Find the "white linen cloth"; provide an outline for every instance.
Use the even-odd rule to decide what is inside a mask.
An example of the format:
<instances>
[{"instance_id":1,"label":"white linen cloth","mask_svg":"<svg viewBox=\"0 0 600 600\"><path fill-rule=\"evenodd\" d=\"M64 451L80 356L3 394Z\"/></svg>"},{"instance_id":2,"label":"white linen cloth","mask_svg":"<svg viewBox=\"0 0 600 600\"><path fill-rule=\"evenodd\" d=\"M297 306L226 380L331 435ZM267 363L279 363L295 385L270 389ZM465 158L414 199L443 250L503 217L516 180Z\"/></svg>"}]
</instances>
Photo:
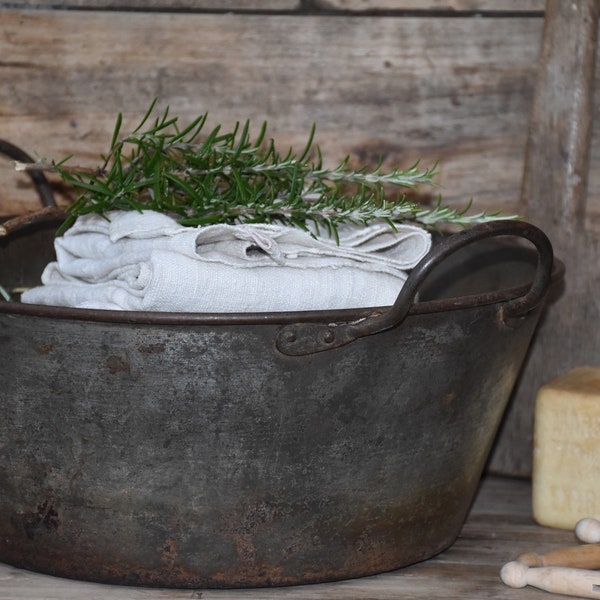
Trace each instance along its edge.
<instances>
[{"instance_id":1,"label":"white linen cloth","mask_svg":"<svg viewBox=\"0 0 600 600\"><path fill-rule=\"evenodd\" d=\"M319 310L390 305L395 301L409 270L429 251L431 244L430 234L420 227L400 224L395 232L385 223L363 226L342 226L339 231L339 246L333 238L314 236L298 228L272 224L214 225L194 228L179 225L172 217L156 212L115 211L107 215L109 220L95 214L80 216L72 227L54 241L57 260L48 265L42 275L42 285L22 294L22 302L71 307L122 310L193 312L265 312L300 310Z\"/></svg>"}]
</instances>

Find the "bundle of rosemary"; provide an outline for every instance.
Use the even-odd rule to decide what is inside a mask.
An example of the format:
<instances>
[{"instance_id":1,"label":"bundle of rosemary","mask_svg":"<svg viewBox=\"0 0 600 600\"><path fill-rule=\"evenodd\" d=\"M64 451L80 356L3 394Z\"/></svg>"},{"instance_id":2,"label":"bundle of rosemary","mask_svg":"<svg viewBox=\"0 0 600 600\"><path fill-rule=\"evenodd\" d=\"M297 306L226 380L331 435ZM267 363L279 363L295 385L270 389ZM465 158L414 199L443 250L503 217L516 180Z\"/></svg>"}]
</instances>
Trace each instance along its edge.
<instances>
[{"instance_id":1,"label":"bundle of rosemary","mask_svg":"<svg viewBox=\"0 0 600 600\"><path fill-rule=\"evenodd\" d=\"M28 169L51 169L79 193L69 208L56 240L57 260L45 268L41 285L23 293L22 302L98 309L197 312L264 312L355 308L363 306L384 306L393 303L410 270L427 254L432 236L425 229L447 224L469 225L499 218L498 213L467 214L469 206L459 211L438 203L431 208L411 201L404 192L389 200L386 193L395 187L411 190L422 184L434 186L435 168L421 169L417 163L406 169L384 170L382 162L373 167L352 168L348 157L333 169L324 166L319 148L313 144L314 126L302 152L281 154L266 136L266 123L252 140L249 121L226 133L220 126L206 132L207 114L201 115L183 128L167 109L155 116L156 100L133 131L121 137L122 115L117 118L109 150L96 170L69 165L70 157L58 163L21 166Z\"/></svg>"},{"instance_id":2,"label":"bundle of rosemary","mask_svg":"<svg viewBox=\"0 0 600 600\"><path fill-rule=\"evenodd\" d=\"M170 115L169 108L155 118L156 99L137 127L128 135L121 137L122 116L118 115L109 150L98 169L79 168L67 165L70 157L51 166L79 195L68 210L68 216L59 233L67 229L79 216L93 212L105 215L114 210L152 210L175 216L182 225L194 226L221 223L280 223L307 229L309 224L324 228L337 240L337 226L342 223L366 224L381 219L394 228L394 223L410 221L429 227L450 224L468 225L501 218L498 213L468 214L470 203L463 209L448 208L439 201L432 207L426 207L410 200L403 194L392 200L387 199L386 190L393 186L412 189L421 184L434 185L435 167L420 170L418 162L408 168L384 171L380 163L374 168L352 168L347 157L335 168L324 167L319 148L313 145L314 125L302 153L296 154L291 150L284 154L279 153L273 141L266 141L266 122L255 139L251 139L249 122L226 133L219 125L204 135L207 114L200 116L181 129L177 118Z\"/></svg>"}]
</instances>

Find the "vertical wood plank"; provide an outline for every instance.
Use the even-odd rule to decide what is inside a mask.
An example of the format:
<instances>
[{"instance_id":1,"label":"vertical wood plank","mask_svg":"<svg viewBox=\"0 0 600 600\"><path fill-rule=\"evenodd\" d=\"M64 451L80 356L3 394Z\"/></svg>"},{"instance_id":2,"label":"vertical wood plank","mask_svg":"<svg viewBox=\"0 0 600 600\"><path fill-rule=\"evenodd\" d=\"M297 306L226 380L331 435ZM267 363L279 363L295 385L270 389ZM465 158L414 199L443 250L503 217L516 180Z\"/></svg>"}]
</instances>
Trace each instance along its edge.
<instances>
[{"instance_id":1,"label":"vertical wood plank","mask_svg":"<svg viewBox=\"0 0 600 600\"><path fill-rule=\"evenodd\" d=\"M600 287L600 233L588 227L586 204L592 122L594 80L598 22L600 3L596 0L548 0L538 76L534 98L526 156L522 192L522 203L528 220L541 227L549 236L557 254L566 264L565 286L561 296L549 309L538 333L521 381L506 420L503 435L491 462L492 469L501 472L509 467L513 474L527 475L531 472L532 434L535 396L538 388L548 380L576 366L600 364L600 303L597 298Z\"/></svg>"}]
</instances>

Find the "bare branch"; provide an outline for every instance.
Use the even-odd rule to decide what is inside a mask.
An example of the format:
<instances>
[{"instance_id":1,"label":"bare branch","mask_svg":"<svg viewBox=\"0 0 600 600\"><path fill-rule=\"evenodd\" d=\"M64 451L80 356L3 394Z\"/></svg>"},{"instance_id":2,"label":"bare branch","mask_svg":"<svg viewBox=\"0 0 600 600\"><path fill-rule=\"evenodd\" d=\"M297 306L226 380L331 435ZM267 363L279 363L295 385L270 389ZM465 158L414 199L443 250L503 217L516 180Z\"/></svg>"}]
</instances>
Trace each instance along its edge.
<instances>
[{"instance_id":1,"label":"bare branch","mask_svg":"<svg viewBox=\"0 0 600 600\"><path fill-rule=\"evenodd\" d=\"M0 224L0 237L3 237L15 231L30 225L42 222L66 217L67 214L65 210L57 207L48 207L37 211L14 217Z\"/></svg>"},{"instance_id":2,"label":"bare branch","mask_svg":"<svg viewBox=\"0 0 600 600\"><path fill-rule=\"evenodd\" d=\"M19 161L11 161L16 171L39 171L55 173L59 172L55 165L53 165L42 162L27 163ZM87 174L96 176L100 176L103 174L102 170L98 168L94 168L74 166L65 166L60 166L60 170L66 172L76 174Z\"/></svg>"}]
</instances>

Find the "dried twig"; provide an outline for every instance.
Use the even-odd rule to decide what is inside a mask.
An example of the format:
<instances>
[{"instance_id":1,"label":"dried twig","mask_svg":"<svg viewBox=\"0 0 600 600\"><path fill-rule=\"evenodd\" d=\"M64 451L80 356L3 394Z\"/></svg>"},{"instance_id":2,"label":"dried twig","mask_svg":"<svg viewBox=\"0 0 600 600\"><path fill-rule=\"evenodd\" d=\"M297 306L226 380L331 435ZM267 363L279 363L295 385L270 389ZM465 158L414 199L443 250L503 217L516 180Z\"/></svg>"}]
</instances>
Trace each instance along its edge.
<instances>
[{"instance_id":1,"label":"dried twig","mask_svg":"<svg viewBox=\"0 0 600 600\"><path fill-rule=\"evenodd\" d=\"M56 219L64 219L67 215L66 210L56 207L47 207L37 211L14 217L0 224L0 237L2 237L30 225Z\"/></svg>"}]
</instances>

